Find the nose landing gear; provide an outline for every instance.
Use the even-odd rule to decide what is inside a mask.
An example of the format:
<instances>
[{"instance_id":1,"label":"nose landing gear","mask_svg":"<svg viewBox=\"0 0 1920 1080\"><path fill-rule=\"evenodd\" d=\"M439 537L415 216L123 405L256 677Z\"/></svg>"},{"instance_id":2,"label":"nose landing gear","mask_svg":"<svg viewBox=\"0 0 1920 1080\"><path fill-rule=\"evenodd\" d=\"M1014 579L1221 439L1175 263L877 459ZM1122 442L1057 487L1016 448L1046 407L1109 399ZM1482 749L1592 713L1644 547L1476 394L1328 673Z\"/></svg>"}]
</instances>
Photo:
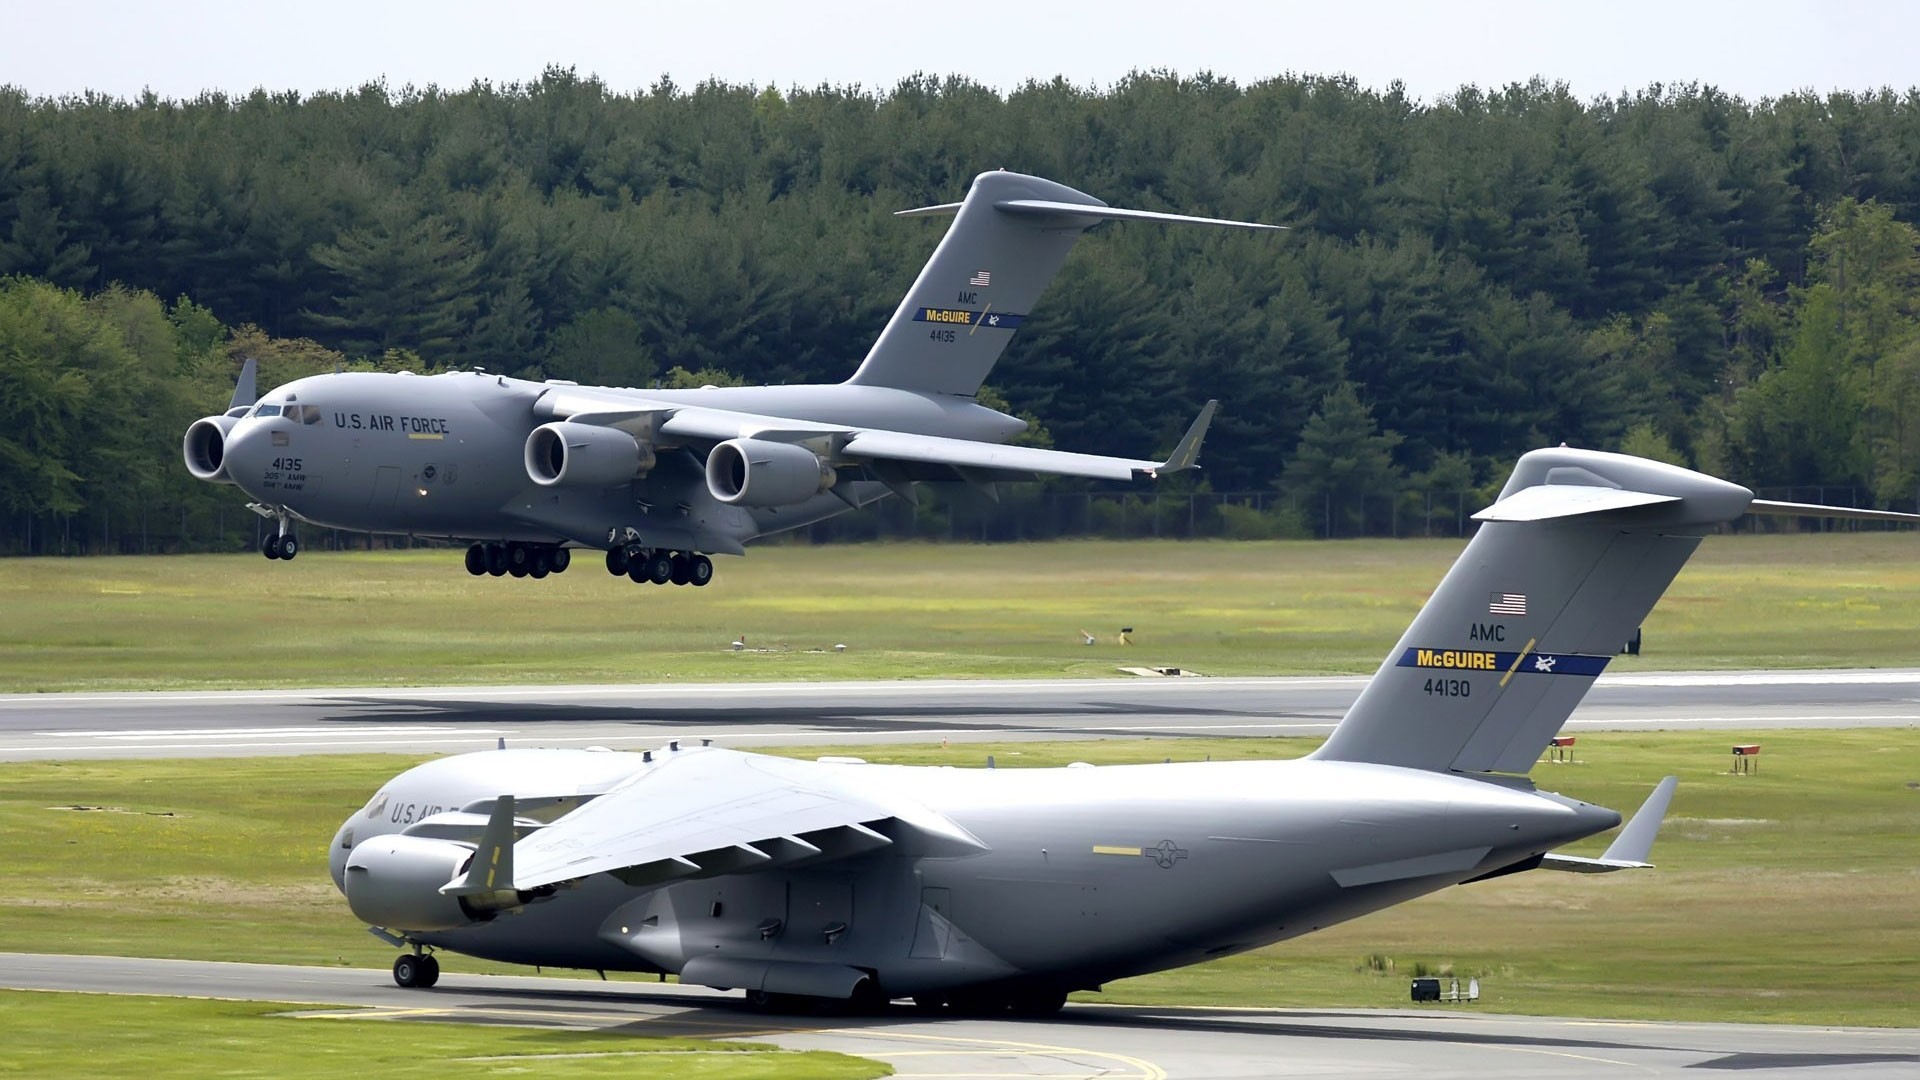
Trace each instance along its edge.
<instances>
[{"instance_id":1,"label":"nose landing gear","mask_svg":"<svg viewBox=\"0 0 1920 1080\"><path fill-rule=\"evenodd\" d=\"M275 530L264 538L261 545L262 554L270 560L291 560L297 556L300 550L300 543L293 529L292 519L284 509L257 504L249 504L249 508L274 522Z\"/></svg>"}]
</instances>

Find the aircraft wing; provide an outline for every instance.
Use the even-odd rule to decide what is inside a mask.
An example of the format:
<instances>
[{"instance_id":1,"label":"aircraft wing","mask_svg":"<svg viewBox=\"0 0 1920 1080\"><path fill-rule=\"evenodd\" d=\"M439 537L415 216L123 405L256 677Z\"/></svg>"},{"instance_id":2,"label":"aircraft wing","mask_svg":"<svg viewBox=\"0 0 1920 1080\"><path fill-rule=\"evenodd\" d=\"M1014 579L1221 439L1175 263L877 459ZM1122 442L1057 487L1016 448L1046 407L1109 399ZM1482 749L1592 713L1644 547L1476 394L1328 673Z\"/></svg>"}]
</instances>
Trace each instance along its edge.
<instances>
[{"instance_id":1,"label":"aircraft wing","mask_svg":"<svg viewBox=\"0 0 1920 1080\"><path fill-rule=\"evenodd\" d=\"M537 412L545 417L621 428L643 438L650 437L666 442L720 442L737 438L814 443L835 463L899 462L1016 473L1035 473L1128 481L1140 475L1157 476L1195 467L1200 448L1219 402L1209 400L1166 460L1131 459L1009 445L879 428L840 425L670 402L600 396L582 387L544 395Z\"/></svg>"},{"instance_id":2,"label":"aircraft wing","mask_svg":"<svg viewBox=\"0 0 1920 1080\"><path fill-rule=\"evenodd\" d=\"M635 886L681 878L740 872L846 857L885 847L908 838L954 855L985 850L985 846L959 826L921 807L857 793L840 779L840 771L809 763L715 748L654 752L651 764L619 787L511 845L512 889L529 890L608 872Z\"/></svg>"}]
</instances>

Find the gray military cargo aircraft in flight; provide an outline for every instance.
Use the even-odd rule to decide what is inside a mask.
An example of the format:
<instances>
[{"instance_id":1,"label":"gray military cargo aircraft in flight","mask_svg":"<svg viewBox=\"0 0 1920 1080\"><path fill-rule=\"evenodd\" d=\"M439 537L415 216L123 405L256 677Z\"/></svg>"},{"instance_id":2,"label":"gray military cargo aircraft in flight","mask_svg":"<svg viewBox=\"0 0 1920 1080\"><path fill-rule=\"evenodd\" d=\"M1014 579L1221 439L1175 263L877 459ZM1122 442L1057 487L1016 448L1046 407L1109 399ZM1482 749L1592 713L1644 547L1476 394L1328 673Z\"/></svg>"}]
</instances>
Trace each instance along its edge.
<instances>
[{"instance_id":1,"label":"gray military cargo aircraft in flight","mask_svg":"<svg viewBox=\"0 0 1920 1080\"><path fill-rule=\"evenodd\" d=\"M300 549L293 523L471 541L465 564L470 573L542 577L568 568L572 547L603 549L608 571L641 582L705 585L714 572L709 553L742 554L749 540L819 521L895 493L911 498L915 481L958 481L984 486L1049 474L1125 480L1193 468L1216 403L1208 402L1165 461L1116 458L1002 444L1025 429L1025 422L981 405L973 397L1084 231L1106 221L1153 221L1264 229L1277 226L1117 208L1052 181L1004 171L979 175L962 202L900 212L906 215L953 215L953 223L857 370L841 384L651 390L531 382L473 371L423 377L404 373L338 373L295 380L254 399L254 368L248 362L227 412L195 421L182 440L186 465L195 478L238 486L276 526L262 546L268 558L292 559Z\"/></svg>"},{"instance_id":2,"label":"gray military cargo aircraft in flight","mask_svg":"<svg viewBox=\"0 0 1920 1080\"><path fill-rule=\"evenodd\" d=\"M1749 511L1920 520L1919 516L1759 502L1748 489L1700 473L1629 456L1559 448L1524 455L1475 536L1324 745L1304 760L985 770L792 760L681 742L643 753L562 749L506 749L437 759L397 775L335 834L329 870L354 914L403 951L393 970L401 986L433 986L439 948L517 964L671 973L688 983L745 990L756 1003L914 1001L967 1013L1050 1014L1076 989L1255 949L1458 884L1537 869L1594 873L1643 868L1676 782L1667 777L1601 857L1574 857L1554 849L1619 824L1616 812L1536 788L1526 774L1622 643L1629 639L1704 536Z\"/></svg>"}]
</instances>

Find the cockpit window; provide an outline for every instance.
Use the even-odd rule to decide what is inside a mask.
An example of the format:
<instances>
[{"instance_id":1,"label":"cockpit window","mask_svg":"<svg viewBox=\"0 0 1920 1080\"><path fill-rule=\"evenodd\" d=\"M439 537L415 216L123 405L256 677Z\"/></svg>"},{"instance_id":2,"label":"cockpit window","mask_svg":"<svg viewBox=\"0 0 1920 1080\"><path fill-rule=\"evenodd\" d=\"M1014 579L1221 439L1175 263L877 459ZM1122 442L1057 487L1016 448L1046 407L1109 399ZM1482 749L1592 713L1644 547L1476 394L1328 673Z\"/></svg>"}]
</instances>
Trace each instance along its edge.
<instances>
[{"instance_id":1,"label":"cockpit window","mask_svg":"<svg viewBox=\"0 0 1920 1080\"><path fill-rule=\"evenodd\" d=\"M377 819L384 810L388 802L388 793L380 792L371 799L365 811L366 817L370 820Z\"/></svg>"},{"instance_id":2,"label":"cockpit window","mask_svg":"<svg viewBox=\"0 0 1920 1080\"><path fill-rule=\"evenodd\" d=\"M282 410L281 406L277 404L267 404L263 403L255 407L253 415L258 418L272 417L279 416Z\"/></svg>"},{"instance_id":3,"label":"cockpit window","mask_svg":"<svg viewBox=\"0 0 1920 1080\"><path fill-rule=\"evenodd\" d=\"M319 406L310 404L305 407L304 423L308 425L313 425L319 423L321 419L321 411Z\"/></svg>"},{"instance_id":4,"label":"cockpit window","mask_svg":"<svg viewBox=\"0 0 1920 1080\"><path fill-rule=\"evenodd\" d=\"M297 404L289 404L282 410L282 415L286 418L297 423L302 421L304 414L304 407Z\"/></svg>"}]
</instances>

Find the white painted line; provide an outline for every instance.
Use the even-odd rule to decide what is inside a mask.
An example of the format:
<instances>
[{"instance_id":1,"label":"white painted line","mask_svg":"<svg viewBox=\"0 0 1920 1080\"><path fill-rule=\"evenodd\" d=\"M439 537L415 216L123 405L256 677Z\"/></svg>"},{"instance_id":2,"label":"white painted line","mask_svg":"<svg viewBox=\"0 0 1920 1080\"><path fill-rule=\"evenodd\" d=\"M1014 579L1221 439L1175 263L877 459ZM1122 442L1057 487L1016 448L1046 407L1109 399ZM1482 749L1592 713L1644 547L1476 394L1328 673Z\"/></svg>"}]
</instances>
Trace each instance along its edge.
<instances>
[{"instance_id":1,"label":"white painted line","mask_svg":"<svg viewBox=\"0 0 1920 1080\"><path fill-rule=\"evenodd\" d=\"M94 738L227 737L244 738L282 736L302 737L339 735L350 729L337 726L296 727L169 729L120 729L36 732L37 736L59 738ZM464 731L477 735L496 734L512 729L462 728L447 726L382 725L375 730L388 734L434 734Z\"/></svg>"}]
</instances>

